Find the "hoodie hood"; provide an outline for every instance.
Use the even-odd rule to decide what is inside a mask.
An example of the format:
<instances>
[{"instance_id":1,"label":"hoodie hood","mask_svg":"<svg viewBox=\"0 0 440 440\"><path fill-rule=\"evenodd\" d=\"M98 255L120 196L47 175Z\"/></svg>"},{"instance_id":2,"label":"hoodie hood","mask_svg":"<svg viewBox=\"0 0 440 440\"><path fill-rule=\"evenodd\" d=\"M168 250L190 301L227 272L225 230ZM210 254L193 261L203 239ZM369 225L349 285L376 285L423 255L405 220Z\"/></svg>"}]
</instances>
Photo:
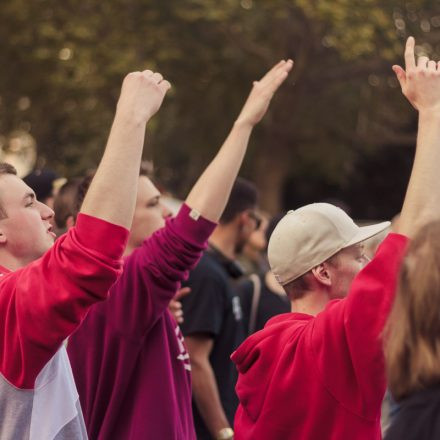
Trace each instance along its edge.
<instances>
[{"instance_id":1,"label":"hoodie hood","mask_svg":"<svg viewBox=\"0 0 440 440\"><path fill-rule=\"evenodd\" d=\"M303 331L308 323L313 320L313 316L299 313L286 313L275 317L268 321L264 329L248 337L232 355L231 359L236 365L240 375L236 390L241 406L252 419L256 420L260 414L266 395L268 387L276 375L279 386L283 386L287 371L283 371L286 356L282 354L288 349L293 354L292 346L298 339L298 334ZM283 363L278 362L283 357ZM287 380L284 385L288 386Z\"/></svg>"}]
</instances>

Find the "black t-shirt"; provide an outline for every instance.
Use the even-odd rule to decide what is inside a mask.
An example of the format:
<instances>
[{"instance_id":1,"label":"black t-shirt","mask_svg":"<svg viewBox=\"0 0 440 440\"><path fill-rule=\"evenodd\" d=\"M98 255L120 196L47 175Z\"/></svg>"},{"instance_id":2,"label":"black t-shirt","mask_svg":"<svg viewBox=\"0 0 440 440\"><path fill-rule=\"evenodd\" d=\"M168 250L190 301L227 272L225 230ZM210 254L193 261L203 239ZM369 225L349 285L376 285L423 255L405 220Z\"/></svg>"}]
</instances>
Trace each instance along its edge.
<instances>
[{"instance_id":1,"label":"black t-shirt","mask_svg":"<svg viewBox=\"0 0 440 440\"><path fill-rule=\"evenodd\" d=\"M261 286L260 297L257 310L256 321L254 332L262 329L268 320L274 316L284 313L289 313L291 310L290 302L287 295L280 295L269 289L265 282L265 275L259 275ZM239 291L243 313L243 319L246 332L248 332L251 309L254 290L254 283L248 278L241 281L239 285Z\"/></svg>"},{"instance_id":2,"label":"black t-shirt","mask_svg":"<svg viewBox=\"0 0 440 440\"><path fill-rule=\"evenodd\" d=\"M216 379L222 405L229 422L233 426L234 417L238 404L235 388L237 373L235 366L230 359L230 355L243 341L245 337L240 300L235 280L231 275L237 277L239 274L232 262L215 251L207 250L197 266L190 274L189 280L183 285L191 287L191 293L182 299L184 318L184 322L181 326L184 336L203 334L212 337L214 342L210 360ZM211 437L193 401L194 420L198 439L210 439Z\"/></svg>"},{"instance_id":3,"label":"black t-shirt","mask_svg":"<svg viewBox=\"0 0 440 440\"><path fill-rule=\"evenodd\" d=\"M385 436L385 440L435 440L440 439L440 384L429 389L418 392L407 398L399 402L400 409L387 432Z\"/></svg>"}]
</instances>

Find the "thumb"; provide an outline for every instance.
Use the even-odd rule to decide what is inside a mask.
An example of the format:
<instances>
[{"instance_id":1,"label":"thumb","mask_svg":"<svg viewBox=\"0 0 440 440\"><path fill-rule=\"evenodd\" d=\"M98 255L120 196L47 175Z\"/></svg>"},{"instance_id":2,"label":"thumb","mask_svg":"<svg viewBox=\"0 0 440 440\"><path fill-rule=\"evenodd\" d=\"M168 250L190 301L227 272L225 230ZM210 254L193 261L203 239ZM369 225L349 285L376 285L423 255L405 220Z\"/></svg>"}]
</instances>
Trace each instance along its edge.
<instances>
[{"instance_id":1,"label":"thumb","mask_svg":"<svg viewBox=\"0 0 440 440\"><path fill-rule=\"evenodd\" d=\"M393 64L392 69L396 75L397 78L402 88L405 86L406 82L406 73L404 69L400 66L398 65L394 65Z\"/></svg>"}]
</instances>

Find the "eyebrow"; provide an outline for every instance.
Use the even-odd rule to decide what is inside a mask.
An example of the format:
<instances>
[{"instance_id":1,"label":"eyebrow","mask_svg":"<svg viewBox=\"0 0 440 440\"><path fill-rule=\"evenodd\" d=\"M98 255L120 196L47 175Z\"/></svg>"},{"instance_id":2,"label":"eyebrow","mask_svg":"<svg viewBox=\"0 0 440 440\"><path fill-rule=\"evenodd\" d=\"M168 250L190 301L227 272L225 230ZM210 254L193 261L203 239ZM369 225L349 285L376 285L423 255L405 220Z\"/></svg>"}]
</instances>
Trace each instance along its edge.
<instances>
[{"instance_id":1,"label":"eyebrow","mask_svg":"<svg viewBox=\"0 0 440 440\"><path fill-rule=\"evenodd\" d=\"M24 201L29 198L33 200L37 199L36 198L35 193L32 192L28 192L28 194L27 192L23 198Z\"/></svg>"}]
</instances>

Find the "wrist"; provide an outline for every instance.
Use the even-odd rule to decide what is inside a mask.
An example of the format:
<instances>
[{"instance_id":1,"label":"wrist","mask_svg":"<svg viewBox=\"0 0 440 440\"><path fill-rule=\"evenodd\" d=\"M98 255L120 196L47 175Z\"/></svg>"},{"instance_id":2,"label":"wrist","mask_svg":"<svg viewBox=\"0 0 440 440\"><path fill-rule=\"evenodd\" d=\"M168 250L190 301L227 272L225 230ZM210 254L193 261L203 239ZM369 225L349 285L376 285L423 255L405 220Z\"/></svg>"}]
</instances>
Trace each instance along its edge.
<instances>
[{"instance_id":1,"label":"wrist","mask_svg":"<svg viewBox=\"0 0 440 440\"><path fill-rule=\"evenodd\" d=\"M145 128L147 123L150 118L145 119L145 117L141 117L135 112L131 110L128 111L125 109L117 107L114 120L115 122L124 126L131 129L141 128Z\"/></svg>"},{"instance_id":2,"label":"wrist","mask_svg":"<svg viewBox=\"0 0 440 440\"><path fill-rule=\"evenodd\" d=\"M236 120L234 123L234 128L251 130L254 128L255 124L250 121L239 117Z\"/></svg>"},{"instance_id":3,"label":"wrist","mask_svg":"<svg viewBox=\"0 0 440 440\"><path fill-rule=\"evenodd\" d=\"M217 440L232 440L234 437L234 432L231 427L227 427L219 430L216 437Z\"/></svg>"},{"instance_id":4,"label":"wrist","mask_svg":"<svg viewBox=\"0 0 440 440\"><path fill-rule=\"evenodd\" d=\"M440 119L440 108L422 108L418 110L419 112L419 118L436 120Z\"/></svg>"}]
</instances>

